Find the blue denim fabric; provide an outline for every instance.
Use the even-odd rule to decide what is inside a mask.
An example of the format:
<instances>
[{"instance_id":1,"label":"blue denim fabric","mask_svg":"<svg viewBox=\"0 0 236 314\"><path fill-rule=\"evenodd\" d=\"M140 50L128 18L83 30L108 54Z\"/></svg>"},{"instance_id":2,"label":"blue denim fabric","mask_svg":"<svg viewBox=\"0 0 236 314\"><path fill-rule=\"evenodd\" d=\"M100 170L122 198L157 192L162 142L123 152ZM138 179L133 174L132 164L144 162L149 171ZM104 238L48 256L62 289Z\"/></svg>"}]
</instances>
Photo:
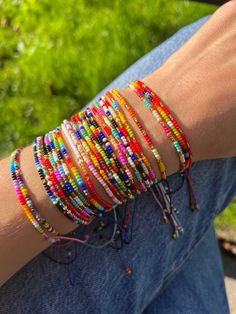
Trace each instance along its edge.
<instances>
[{"instance_id":1,"label":"blue denim fabric","mask_svg":"<svg viewBox=\"0 0 236 314\"><path fill-rule=\"evenodd\" d=\"M194 313L228 313L228 309L225 300L225 289L222 275L221 258L218 248L218 242L213 227L211 227L201 241L196 249L192 251L192 255L188 257L187 261L182 264L167 278L162 290L149 306L145 309L144 314L151 314Z\"/></svg>"},{"instance_id":2,"label":"blue denim fabric","mask_svg":"<svg viewBox=\"0 0 236 314\"><path fill-rule=\"evenodd\" d=\"M68 275L68 266L64 266L53 263L43 253L36 257L8 281L0 290L0 314L70 314L74 313L103 314L128 314L139 313L152 314L157 313L180 314L225 314L229 313L225 291L222 266L215 234L212 225L214 219L229 203L236 192L236 158L223 159L203 161L195 163L191 169L192 177L199 200L201 210L197 214L189 209L189 196L186 184L173 196L173 200L180 212L179 217L185 230L184 234L176 240L171 240L172 231L170 226L164 223L160 212L150 192L141 195L136 202L131 203L131 207L135 208L135 221L133 233L133 241L123 249L122 256L133 268L133 276L127 276L121 269L121 262L114 251L109 248L97 250L82 246L78 248L79 258L70 268L71 285ZM108 88L114 86L118 88L122 87L130 81L144 76L162 64L165 60L197 31L207 18L205 18L195 23L182 29L171 38L141 59L114 81ZM175 173L169 177L171 187L175 189L181 184L179 174ZM46 252L50 253L51 247Z\"/></svg>"}]
</instances>

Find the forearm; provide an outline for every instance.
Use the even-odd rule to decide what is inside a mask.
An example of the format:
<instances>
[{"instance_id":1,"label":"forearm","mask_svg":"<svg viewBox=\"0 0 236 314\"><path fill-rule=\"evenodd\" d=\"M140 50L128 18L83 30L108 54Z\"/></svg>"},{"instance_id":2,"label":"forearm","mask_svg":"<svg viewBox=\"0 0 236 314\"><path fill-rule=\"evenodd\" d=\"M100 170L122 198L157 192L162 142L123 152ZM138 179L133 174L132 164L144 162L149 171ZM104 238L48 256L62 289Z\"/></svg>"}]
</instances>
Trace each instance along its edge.
<instances>
[{"instance_id":1,"label":"forearm","mask_svg":"<svg viewBox=\"0 0 236 314\"><path fill-rule=\"evenodd\" d=\"M221 30L214 31L214 24L218 26L219 18L209 22L205 29L199 32L184 49L180 49L175 55L168 60L166 64L143 80L148 85L153 88L169 107L179 122L187 136L193 150L193 161L205 159L231 156L235 155L236 146L232 144L232 134L235 134L236 101L235 90L235 50L231 47L233 43L235 25L228 25L236 22L234 14L229 16L221 14L221 21L228 35L221 37ZM15 194L9 170L9 157L0 162L0 244L1 257L0 262L0 284L2 284L31 259L50 245L43 239L34 229L24 214ZM52 204L45 191L35 167L32 145L23 150L21 158L21 165L26 183L35 206L46 219L50 223L61 233L64 234L74 229L76 225L63 216ZM179 170L179 162L172 145L157 122L136 95L126 88L125 90L121 91L135 111L150 135L154 143L161 155L166 166L169 175ZM159 177L158 167L144 140L136 126L124 110L127 119L134 130L137 138ZM224 63L221 57L228 54L227 60L231 60L232 64L228 62ZM209 42L207 54L204 54L206 42ZM98 193L103 193L102 188L97 186ZM72 157L76 161L66 141L65 141ZM216 45L220 45L221 49L214 50ZM225 75L227 79L227 84L223 84ZM212 68L212 63L221 66ZM232 9L232 3L225 11ZM214 87L212 82L218 82ZM225 54L221 52L226 49Z\"/></svg>"},{"instance_id":2,"label":"forearm","mask_svg":"<svg viewBox=\"0 0 236 314\"><path fill-rule=\"evenodd\" d=\"M0 186L1 193L0 196L0 208L1 236L0 240L1 262L1 272L0 276L2 284L25 264L38 254L49 246L49 242L44 240L34 229L24 213L18 201L13 185L9 169L9 157L1 161ZM21 156L21 168L34 205L39 211L42 216L58 230L62 234L66 234L78 226L66 218L56 208L50 200L43 186L35 166L32 144L23 149ZM153 140L156 146L160 152L166 165L168 175L178 170L179 164L173 148L161 128L136 95L126 88L121 92L132 106ZM124 109L126 117L134 131L136 136L149 160L150 160L157 175L159 177L159 171L156 163L137 127ZM63 136L69 152L75 163L78 163L66 139L65 134ZM101 186L96 186L98 193L105 195ZM154 77L147 79L149 84L155 84L153 81ZM181 115L177 108L176 115Z\"/></svg>"}]
</instances>

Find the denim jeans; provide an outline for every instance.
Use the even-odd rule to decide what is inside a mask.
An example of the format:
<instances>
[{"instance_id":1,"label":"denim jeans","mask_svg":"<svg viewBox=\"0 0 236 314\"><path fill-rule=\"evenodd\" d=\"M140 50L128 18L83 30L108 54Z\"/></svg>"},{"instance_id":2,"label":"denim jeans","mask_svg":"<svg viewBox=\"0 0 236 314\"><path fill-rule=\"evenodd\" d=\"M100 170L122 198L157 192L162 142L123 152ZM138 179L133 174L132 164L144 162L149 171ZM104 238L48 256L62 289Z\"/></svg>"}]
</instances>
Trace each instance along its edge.
<instances>
[{"instance_id":1,"label":"denim jeans","mask_svg":"<svg viewBox=\"0 0 236 314\"><path fill-rule=\"evenodd\" d=\"M179 191L173 195L173 200L179 211L179 218L185 230L184 234L176 240L171 239L172 231L170 225L164 223L161 214L150 192L145 193L130 205L135 207L135 220L132 242L124 247L122 251L122 258L132 264L133 270L132 276L128 276L120 267L121 262L114 250L107 248L97 250L82 245L78 247L79 258L70 266L70 278L68 274L68 266L62 266L51 261L42 253L35 258L9 280L0 290L0 314L70 314L74 313L105 314L128 314L139 313L152 314L156 313L165 314L225 314L229 313L225 291L223 271L217 241L212 224L214 219L229 203L236 192L236 158L203 161L194 163L191 172L196 191L199 199L200 212L192 212L189 208L189 198L186 183ZM112 83L108 88L114 87L119 88L123 87L130 81L144 76L158 67L175 51L195 33L207 19L207 17L178 31L175 35L135 63ZM175 173L169 177L171 187L175 189L181 184L179 174ZM50 253L51 247L45 252Z\"/></svg>"}]
</instances>

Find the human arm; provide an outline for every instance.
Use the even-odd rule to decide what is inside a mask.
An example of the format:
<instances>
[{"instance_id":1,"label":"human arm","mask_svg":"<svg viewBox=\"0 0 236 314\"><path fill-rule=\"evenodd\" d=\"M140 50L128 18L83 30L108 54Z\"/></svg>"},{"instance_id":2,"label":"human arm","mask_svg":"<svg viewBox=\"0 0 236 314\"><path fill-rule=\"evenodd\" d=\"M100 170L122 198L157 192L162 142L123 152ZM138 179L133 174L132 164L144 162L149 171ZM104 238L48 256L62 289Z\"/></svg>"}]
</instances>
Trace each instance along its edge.
<instances>
[{"instance_id":1,"label":"human arm","mask_svg":"<svg viewBox=\"0 0 236 314\"><path fill-rule=\"evenodd\" d=\"M172 56L164 66L145 79L149 86L152 86L169 106L183 127L193 147L195 161L208 158L215 158L226 156L235 155L235 148L232 144L232 136L229 144L224 137L228 133L220 134L221 144L209 149L211 156L205 155L209 146L207 142L208 138L216 143L217 135L214 129L216 120L214 114L209 124L203 124L212 114L213 104L222 105L217 100L206 102L203 96L199 98L212 81L208 75L212 67L212 63L219 63L219 59L228 52L229 48L222 39L222 34L227 33L229 37L234 35L231 31L235 29L235 25L230 24L228 20L234 17L230 9L225 16L218 17L214 25L203 26L201 37L197 40L197 45L200 50L195 52L196 47L190 45L186 53L186 45L178 52L175 61ZM1 268L8 277L15 272L32 258L49 245L43 241L24 217L21 209L18 205L12 186L12 182L8 176L9 170L9 163L7 159L1 166L7 175L1 172L2 176L1 197L3 197L1 209L3 214L2 218L4 234L1 246L4 254ZM22 170L30 188L32 197L42 214L59 229L62 233L70 231L74 226L56 211L50 202L43 189L34 165L31 146L23 151ZM140 102L128 89L122 92L137 111L138 116L143 119L144 123L155 140L157 146L162 154L170 174L178 170L178 161L170 144L167 140L159 126ZM204 57L205 63L202 64L199 84L203 82L202 86L191 88L192 78L199 67L198 54L203 54L205 47L204 40L211 28L215 29L218 23L221 25L222 32L210 37L208 52ZM235 132L233 124L228 123L231 114L235 116L233 112L235 102L232 93L224 87L219 90L219 94L231 95L223 108L228 110L224 114L226 131ZM181 62L185 61L184 52L191 57L189 61L193 63L189 71L190 79L185 82L186 70L180 76L180 71L183 66ZM212 54L215 54L214 42L221 42L222 48L212 61ZM207 95L211 100L216 91L213 85L211 90L207 89ZM222 67L216 67L224 77L225 63L221 61ZM206 127L201 137L199 137L199 129L202 125ZM13 226L20 225L20 229L15 236ZM232 81L236 78L231 67ZM234 53L226 59L234 60ZM220 73L212 73L213 78ZM33 194L37 194L37 199L33 198ZM6 235L13 233L10 239ZM20 219L26 222L19 224ZM197 109L193 116L193 108ZM5 210L7 204L9 211ZM205 33L202 32L205 27ZM234 151L229 149L233 147Z\"/></svg>"}]
</instances>

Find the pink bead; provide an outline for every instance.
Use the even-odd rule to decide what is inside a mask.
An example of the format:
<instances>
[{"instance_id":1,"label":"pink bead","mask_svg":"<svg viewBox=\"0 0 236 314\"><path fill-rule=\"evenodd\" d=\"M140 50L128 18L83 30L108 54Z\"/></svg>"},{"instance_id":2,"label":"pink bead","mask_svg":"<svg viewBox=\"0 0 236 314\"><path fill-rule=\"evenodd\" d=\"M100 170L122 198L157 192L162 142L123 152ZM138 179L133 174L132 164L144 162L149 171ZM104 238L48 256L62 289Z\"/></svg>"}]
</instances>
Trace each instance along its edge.
<instances>
[{"instance_id":1,"label":"pink bead","mask_svg":"<svg viewBox=\"0 0 236 314\"><path fill-rule=\"evenodd\" d=\"M155 179L156 177L155 173L153 169L150 169L150 172L152 179Z\"/></svg>"},{"instance_id":2,"label":"pink bead","mask_svg":"<svg viewBox=\"0 0 236 314\"><path fill-rule=\"evenodd\" d=\"M146 190L146 186L142 183L140 185L143 191L144 190L145 191Z\"/></svg>"},{"instance_id":3,"label":"pink bead","mask_svg":"<svg viewBox=\"0 0 236 314\"><path fill-rule=\"evenodd\" d=\"M124 145L122 145L124 144L120 142L119 145L120 148L123 153L126 153L126 149Z\"/></svg>"},{"instance_id":4,"label":"pink bead","mask_svg":"<svg viewBox=\"0 0 236 314\"><path fill-rule=\"evenodd\" d=\"M103 115L103 110L99 108L98 111L101 116Z\"/></svg>"},{"instance_id":5,"label":"pink bead","mask_svg":"<svg viewBox=\"0 0 236 314\"><path fill-rule=\"evenodd\" d=\"M126 160L123 154L119 154L119 159L122 164L122 165L126 165Z\"/></svg>"}]
</instances>

